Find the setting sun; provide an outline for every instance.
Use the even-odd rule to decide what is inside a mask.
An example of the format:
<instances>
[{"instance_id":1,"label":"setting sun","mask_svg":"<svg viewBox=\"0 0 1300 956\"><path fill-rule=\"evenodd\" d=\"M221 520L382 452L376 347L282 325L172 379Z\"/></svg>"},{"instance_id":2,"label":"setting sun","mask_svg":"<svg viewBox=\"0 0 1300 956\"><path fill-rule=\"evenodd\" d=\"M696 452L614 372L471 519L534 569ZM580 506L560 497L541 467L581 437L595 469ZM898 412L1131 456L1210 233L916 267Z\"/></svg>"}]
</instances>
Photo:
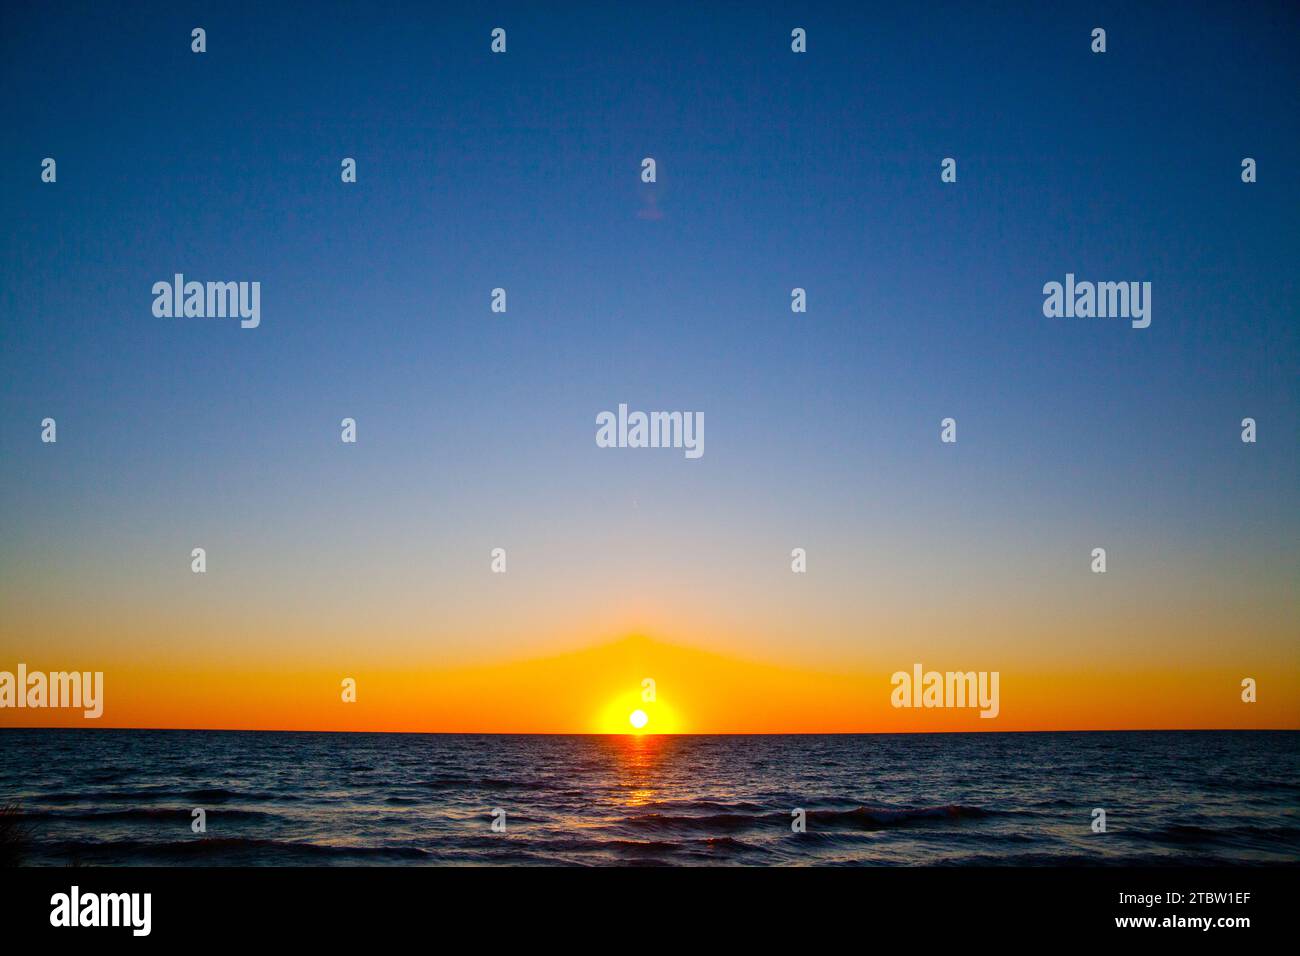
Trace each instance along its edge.
<instances>
[{"instance_id":1,"label":"setting sun","mask_svg":"<svg viewBox=\"0 0 1300 956\"><path fill-rule=\"evenodd\" d=\"M646 735L669 735L683 732L683 727L676 708L665 702L662 695L648 695L637 678L628 679L625 691L609 697L594 719L591 726L593 731L600 734L641 736Z\"/></svg>"}]
</instances>

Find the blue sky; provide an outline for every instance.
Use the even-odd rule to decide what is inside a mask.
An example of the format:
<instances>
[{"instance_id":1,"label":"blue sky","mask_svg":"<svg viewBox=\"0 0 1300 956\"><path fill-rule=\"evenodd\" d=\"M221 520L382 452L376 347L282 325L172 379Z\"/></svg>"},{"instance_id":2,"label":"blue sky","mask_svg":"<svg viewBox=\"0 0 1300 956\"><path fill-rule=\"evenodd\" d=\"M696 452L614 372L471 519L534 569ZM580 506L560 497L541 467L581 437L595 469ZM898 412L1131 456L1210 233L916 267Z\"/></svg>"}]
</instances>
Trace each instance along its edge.
<instances>
[{"instance_id":1,"label":"blue sky","mask_svg":"<svg viewBox=\"0 0 1300 956\"><path fill-rule=\"evenodd\" d=\"M1109 545L1126 605L1195 614L1197 600L1266 607L1258 638L1273 643L1291 610L1297 566L1297 183L1300 14L1293 5L937 5L905 12L846 5L659 5L631 10L499 3L464 14L411 4L381 18L367 5L326 3L269 10L262 4L5 7L0 34L3 241L0 418L4 594L28 621L35 593L166 604L197 540L230 575L212 597L215 615L249 603L248 634L305 610L360 628L380 604L415 630L422 613L450 614L509 635L544 617L552 631L679 630L767 653L798 635L832 659L928 607L941 585L944 626L1036 593L1044 616L1090 613L1073 592L1091 546ZM706 456L596 449L594 415L621 403L704 412ZM1153 324L1043 317L1041 286L1070 272L1087 279L1152 281ZM262 323L153 317L151 284L178 271L193 279L261 281ZM492 546L507 546L524 580L507 607L479 573ZM826 573L789 594L788 550L801 544ZM472 653L479 639L470 623L449 629L438 646ZM46 414L60 422L57 450L35 441ZM359 445L340 446L338 421L357 418ZM937 441L944 416L958 419L958 446ZM487 52L492 27L508 29L508 54ZM1243 416L1259 420L1258 445L1238 441ZM42 157L58 159L58 184L38 181ZM358 184L338 181L343 156L358 159ZM1259 183L1240 182L1241 157L1258 159ZM790 314L793 286L808 289L808 314ZM189 52L191 27L207 28L208 53ZM792 27L808 29L808 54L790 53ZM1088 51L1093 26L1108 29L1108 53ZM508 289L508 314L488 311L494 286ZM639 182L642 157L657 159L658 183ZM957 158L958 183L941 184L939 162ZM1033 620L1011 627L1027 645Z\"/></svg>"}]
</instances>

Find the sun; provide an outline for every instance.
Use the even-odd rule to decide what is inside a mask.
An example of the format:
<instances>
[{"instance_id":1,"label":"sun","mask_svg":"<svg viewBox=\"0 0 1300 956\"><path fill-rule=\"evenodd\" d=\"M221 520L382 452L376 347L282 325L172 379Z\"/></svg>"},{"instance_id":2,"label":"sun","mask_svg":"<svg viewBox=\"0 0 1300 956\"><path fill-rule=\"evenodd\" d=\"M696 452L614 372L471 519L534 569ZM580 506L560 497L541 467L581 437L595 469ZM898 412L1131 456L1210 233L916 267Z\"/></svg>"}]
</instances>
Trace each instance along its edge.
<instances>
[{"instance_id":1,"label":"sun","mask_svg":"<svg viewBox=\"0 0 1300 956\"><path fill-rule=\"evenodd\" d=\"M681 733L682 727L677 710L660 696L653 700L645 700L639 688L611 696L598 715L593 715L592 729L595 733L618 735L660 735Z\"/></svg>"}]
</instances>

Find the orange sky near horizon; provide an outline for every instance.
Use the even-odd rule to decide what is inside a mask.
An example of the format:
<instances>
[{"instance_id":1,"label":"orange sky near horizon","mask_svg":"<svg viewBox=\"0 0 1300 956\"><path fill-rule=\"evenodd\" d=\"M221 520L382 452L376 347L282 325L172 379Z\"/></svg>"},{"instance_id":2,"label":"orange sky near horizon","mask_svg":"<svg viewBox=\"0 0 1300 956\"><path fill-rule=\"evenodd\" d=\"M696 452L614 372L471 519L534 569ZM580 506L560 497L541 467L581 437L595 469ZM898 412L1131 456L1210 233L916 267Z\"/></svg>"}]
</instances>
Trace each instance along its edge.
<instances>
[{"instance_id":1,"label":"orange sky near horizon","mask_svg":"<svg viewBox=\"0 0 1300 956\"><path fill-rule=\"evenodd\" d=\"M122 665L105 668L105 711L99 720L86 720L79 711L0 708L0 727L75 727L496 733L628 733L627 715L640 707L650 716L647 732L714 733L801 733L1192 729L1300 729L1300 673L1284 666L1260 667L1242 674L1221 667L1066 670L1001 669L997 718L980 718L978 708L893 708L891 674L911 670L914 660L887 660L836 671L748 659L634 637L579 650L525 660L460 666L343 670L321 667L290 669ZM970 661L920 659L926 670L970 670ZM62 669L57 662L36 654L23 660L29 671ZM1241 678L1257 680L1258 702L1241 701ZM356 679L356 702L344 703L340 684L345 677ZM642 680L655 681L655 701L643 702ZM0 670L17 668L7 660Z\"/></svg>"}]
</instances>

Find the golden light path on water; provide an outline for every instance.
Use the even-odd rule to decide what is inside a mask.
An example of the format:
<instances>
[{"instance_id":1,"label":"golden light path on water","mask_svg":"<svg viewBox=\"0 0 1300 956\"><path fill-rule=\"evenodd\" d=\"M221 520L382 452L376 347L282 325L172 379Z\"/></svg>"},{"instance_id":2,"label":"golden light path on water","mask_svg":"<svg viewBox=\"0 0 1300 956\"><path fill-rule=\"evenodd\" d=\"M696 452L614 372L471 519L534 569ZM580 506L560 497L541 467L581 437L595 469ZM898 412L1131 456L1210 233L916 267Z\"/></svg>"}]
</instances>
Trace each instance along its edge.
<instances>
[{"instance_id":1,"label":"golden light path on water","mask_svg":"<svg viewBox=\"0 0 1300 956\"><path fill-rule=\"evenodd\" d=\"M618 759L618 780L620 788L625 791L622 800L629 807L640 807L656 801L661 787L659 766L665 754L666 739L653 734L632 733L613 739Z\"/></svg>"}]
</instances>

